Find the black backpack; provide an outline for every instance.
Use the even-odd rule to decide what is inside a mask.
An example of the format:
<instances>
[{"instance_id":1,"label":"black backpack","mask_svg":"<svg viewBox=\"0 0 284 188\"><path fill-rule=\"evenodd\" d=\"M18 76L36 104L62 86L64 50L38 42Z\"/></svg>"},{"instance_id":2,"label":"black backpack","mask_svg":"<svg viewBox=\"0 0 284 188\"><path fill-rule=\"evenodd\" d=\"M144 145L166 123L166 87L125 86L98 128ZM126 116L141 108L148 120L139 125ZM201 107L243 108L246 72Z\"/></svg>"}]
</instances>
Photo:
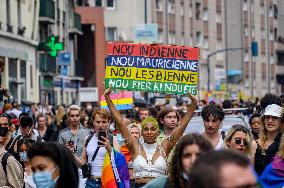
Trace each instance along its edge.
<instances>
[{"instance_id":1,"label":"black backpack","mask_svg":"<svg viewBox=\"0 0 284 188\"><path fill-rule=\"evenodd\" d=\"M7 177L7 161L10 156L12 156L9 152L5 152L3 156L1 161L2 167Z\"/></svg>"}]
</instances>

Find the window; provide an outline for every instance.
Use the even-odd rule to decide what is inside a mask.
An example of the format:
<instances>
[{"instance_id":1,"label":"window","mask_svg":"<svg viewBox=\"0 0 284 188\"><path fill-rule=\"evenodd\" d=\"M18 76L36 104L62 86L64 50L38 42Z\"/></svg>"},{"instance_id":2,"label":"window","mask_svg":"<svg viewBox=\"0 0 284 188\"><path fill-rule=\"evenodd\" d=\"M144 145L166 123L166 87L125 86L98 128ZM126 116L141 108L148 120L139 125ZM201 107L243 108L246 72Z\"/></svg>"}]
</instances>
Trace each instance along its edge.
<instances>
[{"instance_id":1,"label":"window","mask_svg":"<svg viewBox=\"0 0 284 188\"><path fill-rule=\"evenodd\" d=\"M203 48L208 49L208 38L204 38L203 43Z\"/></svg>"},{"instance_id":2,"label":"window","mask_svg":"<svg viewBox=\"0 0 284 188\"><path fill-rule=\"evenodd\" d=\"M185 2L181 1L181 9L180 10L181 16L184 16L184 3Z\"/></svg>"},{"instance_id":3,"label":"window","mask_svg":"<svg viewBox=\"0 0 284 188\"><path fill-rule=\"evenodd\" d=\"M203 20L208 20L208 9L206 8L204 9L203 10Z\"/></svg>"},{"instance_id":4,"label":"window","mask_svg":"<svg viewBox=\"0 0 284 188\"><path fill-rule=\"evenodd\" d=\"M158 43L163 43L163 33L160 31L158 31Z\"/></svg>"},{"instance_id":5,"label":"window","mask_svg":"<svg viewBox=\"0 0 284 188\"><path fill-rule=\"evenodd\" d=\"M192 45L191 46L193 45L193 40L191 35L189 38L188 45Z\"/></svg>"},{"instance_id":6,"label":"window","mask_svg":"<svg viewBox=\"0 0 284 188\"><path fill-rule=\"evenodd\" d=\"M161 0L156 0L156 10L161 11L162 11L162 4Z\"/></svg>"},{"instance_id":7,"label":"window","mask_svg":"<svg viewBox=\"0 0 284 188\"><path fill-rule=\"evenodd\" d=\"M266 32L264 32L266 31L262 29L261 32L261 38L264 39L265 39Z\"/></svg>"},{"instance_id":8,"label":"window","mask_svg":"<svg viewBox=\"0 0 284 188\"><path fill-rule=\"evenodd\" d=\"M254 12L254 4L252 0L251 0L250 9L251 7L251 12Z\"/></svg>"},{"instance_id":9,"label":"window","mask_svg":"<svg viewBox=\"0 0 284 188\"><path fill-rule=\"evenodd\" d=\"M201 7L201 4L198 2L196 2L196 20L200 20L201 18L201 14L200 16L201 13L201 9L200 11Z\"/></svg>"},{"instance_id":10,"label":"window","mask_svg":"<svg viewBox=\"0 0 284 188\"><path fill-rule=\"evenodd\" d=\"M20 61L20 78L22 79L26 79L26 62L24 61Z\"/></svg>"},{"instance_id":11,"label":"window","mask_svg":"<svg viewBox=\"0 0 284 188\"><path fill-rule=\"evenodd\" d=\"M248 52L245 52L244 55L244 61L247 62L249 61L249 57Z\"/></svg>"},{"instance_id":12,"label":"window","mask_svg":"<svg viewBox=\"0 0 284 188\"><path fill-rule=\"evenodd\" d=\"M249 30L248 32L248 27L246 25L244 28L244 35L247 36L248 36Z\"/></svg>"},{"instance_id":13,"label":"window","mask_svg":"<svg viewBox=\"0 0 284 188\"><path fill-rule=\"evenodd\" d=\"M175 33L173 32L169 32L169 42L168 40L169 44L176 44L175 35Z\"/></svg>"},{"instance_id":14,"label":"window","mask_svg":"<svg viewBox=\"0 0 284 188\"><path fill-rule=\"evenodd\" d=\"M95 3L96 1L96 6L101 7L102 5L102 0L96 0Z\"/></svg>"},{"instance_id":15,"label":"window","mask_svg":"<svg viewBox=\"0 0 284 188\"><path fill-rule=\"evenodd\" d=\"M197 45L198 47L202 47L202 37L201 32L196 32L196 37Z\"/></svg>"},{"instance_id":16,"label":"window","mask_svg":"<svg viewBox=\"0 0 284 188\"><path fill-rule=\"evenodd\" d=\"M220 60L224 60L224 53L217 53L216 55L216 59L222 61ZM223 44L221 40L218 40L217 43L217 47L216 45L217 50L223 49Z\"/></svg>"},{"instance_id":17,"label":"window","mask_svg":"<svg viewBox=\"0 0 284 188\"><path fill-rule=\"evenodd\" d=\"M272 41L274 40L274 35L273 31L270 31L269 36L269 40Z\"/></svg>"},{"instance_id":18,"label":"window","mask_svg":"<svg viewBox=\"0 0 284 188\"><path fill-rule=\"evenodd\" d=\"M276 36L278 35L277 28L274 28L274 39L276 42L278 37Z\"/></svg>"},{"instance_id":19,"label":"window","mask_svg":"<svg viewBox=\"0 0 284 188\"><path fill-rule=\"evenodd\" d=\"M181 45L185 45L185 40L183 35L181 38L181 43L180 41Z\"/></svg>"},{"instance_id":20,"label":"window","mask_svg":"<svg viewBox=\"0 0 284 188\"><path fill-rule=\"evenodd\" d=\"M190 6L188 10L189 16L190 17L192 17L192 6Z\"/></svg>"},{"instance_id":21,"label":"window","mask_svg":"<svg viewBox=\"0 0 284 188\"><path fill-rule=\"evenodd\" d=\"M30 65L30 87L33 88L33 67L34 66Z\"/></svg>"},{"instance_id":22,"label":"window","mask_svg":"<svg viewBox=\"0 0 284 188\"><path fill-rule=\"evenodd\" d=\"M217 12L216 22L218 23L222 23L222 17L221 12ZM208 17L208 12L207 15Z\"/></svg>"},{"instance_id":23,"label":"window","mask_svg":"<svg viewBox=\"0 0 284 188\"><path fill-rule=\"evenodd\" d=\"M114 1L116 0L106 0L106 7L109 8L115 8L115 2Z\"/></svg>"},{"instance_id":24,"label":"window","mask_svg":"<svg viewBox=\"0 0 284 188\"><path fill-rule=\"evenodd\" d=\"M17 7L18 11L17 9L18 13L17 17L18 19L18 28L21 28L22 27L21 18L21 4L20 0L17 0Z\"/></svg>"},{"instance_id":25,"label":"window","mask_svg":"<svg viewBox=\"0 0 284 188\"><path fill-rule=\"evenodd\" d=\"M248 9L248 4L247 0L244 0L243 5L243 7L242 7L244 11L247 11Z\"/></svg>"},{"instance_id":26,"label":"window","mask_svg":"<svg viewBox=\"0 0 284 188\"><path fill-rule=\"evenodd\" d=\"M269 10L269 17L273 17L274 15L274 9L271 7Z\"/></svg>"},{"instance_id":27,"label":"window","mask_svg":"<svg viewBox=\"0 0 284 188\"><path fill-rule=\"evenodd\" d=\"M7 22L6 20L7 25L10 25L11 21L10 12L11 7L10 6L10 0L6 0L6 11L7 9L6 14L6 18Z\"/></svg>"},{"instance_id":28,"label":"window","mask_svg":"<svg viewBox=\"0 0 284 188\"><path fill-rule=\"evenodd\" d=\"M274 55L270 55L270 64L274 64Z\"/></svg>"},{"instance_id":29,"label":"window","mask_svg":"<svg viewBox=\"0 0 284 188\"><path fill-rule=\"evenodd\" d=\"M175 12L175 1L173 0L168 0L168 13L174 14Z\"/></svg>"},{"instance_id":30,"label":"window","mask_svg":"<svg viewBox=\"0 0 284 188\"><path fill-rule=\"evenodd\" d=\"M17 60L15 59L9 59L9 77L17 78Z\"/></svg>"},{"instance_id":31,"label":"window","mask_svg":"<svg viewBox=\"0 0 284 188\"><path fill-rule=\"evenodd\" d=\"M106 34L107 38L107 41L113 41L117 40L117 28L115 27L108 27L107 30L107 36Z\"/></svg>"}]
</instances>

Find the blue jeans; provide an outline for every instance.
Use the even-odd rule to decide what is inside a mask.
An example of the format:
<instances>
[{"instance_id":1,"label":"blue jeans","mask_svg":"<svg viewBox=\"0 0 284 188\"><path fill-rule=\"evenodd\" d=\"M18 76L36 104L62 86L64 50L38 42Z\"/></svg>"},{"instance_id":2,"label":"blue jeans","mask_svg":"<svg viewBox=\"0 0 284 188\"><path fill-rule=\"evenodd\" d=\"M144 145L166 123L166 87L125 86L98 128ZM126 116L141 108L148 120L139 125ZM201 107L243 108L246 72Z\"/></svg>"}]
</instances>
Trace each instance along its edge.
<instances>
[{"instance_id":1,"label":"blue jeans","mask_svg":"<svg viewBox=\"0 0 284 188\"><path fill-rule=\"evenodd\" d=\"M86 182L86 184L85 188L101 188L102 186L102 185L101 181L99 181L92 179L88 178Z\"/></svg>"}]
</instances>

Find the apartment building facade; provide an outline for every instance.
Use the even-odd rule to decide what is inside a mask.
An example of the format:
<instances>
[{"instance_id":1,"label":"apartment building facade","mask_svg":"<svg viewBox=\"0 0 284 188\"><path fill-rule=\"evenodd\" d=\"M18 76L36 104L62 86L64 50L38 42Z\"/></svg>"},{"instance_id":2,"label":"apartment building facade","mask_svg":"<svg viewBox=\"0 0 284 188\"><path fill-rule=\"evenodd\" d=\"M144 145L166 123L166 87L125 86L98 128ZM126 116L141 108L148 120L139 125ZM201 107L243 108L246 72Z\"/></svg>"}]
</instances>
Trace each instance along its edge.
<instances>
[{"instance_id":1,"label":"apartment building facade","mask_svg":"<svg viewBox=\"0 0 284 188\"><path fill-rule=\"evenodd\" d=\"M242 0L238 1L222 0L157 0L153 1L145 0L144 1L138 0L119 1L115 0L90 0L85 2L90 6L97 6L104 7L104 16L106 41L126 41L135 42L134 35L137 24L150 23L156 23L158 26L158 43L191 46L198 46L201 50L200 56L199 77L199 90L200 98L205 97L210 90L217 98L234 97L241 96L246 99L250 97L260 97L268 92L282 94L284 89L283 85L284 81L282 61L283 45L283 11L283 2L280 0ZM258 48L258 55L252 53L252 43L257 44Z\"/></svg>"},{"instance_id":2,"label":"apartment building facade","mask_svg":"<svg viewBox=\"0 0 284 188\"><path fill-rule=\"evenodd\" d=\"M0 67L4 66L4 70L1 73L1 86L7 88L14 99L18 101L25 99L39 101L39 84L38 75L39 73L36 67L37 59L38 31L39 1L3 0L2 0L0 8Z\"/></svg>"},{"instance_id":3,"label":"apartment building facade","mask_svg":"<svg viewBox=\"0 0 284 188\"><path fill-rule=\"evenodd\" d=\"M39 23L39 44L38 53L40 77L40 101L49 104L70 104L78 101L79 88L83 79L82 75L83 75L82 63L78 57L78 36L83 34L81 26L81 16L75 12L76 2L67 0L40 0ZM44 49L47 43L53 35L59 40L55 41L63 44L63 50L58 52L57 57L51 57Z\"/></svg>"}]
</instances>

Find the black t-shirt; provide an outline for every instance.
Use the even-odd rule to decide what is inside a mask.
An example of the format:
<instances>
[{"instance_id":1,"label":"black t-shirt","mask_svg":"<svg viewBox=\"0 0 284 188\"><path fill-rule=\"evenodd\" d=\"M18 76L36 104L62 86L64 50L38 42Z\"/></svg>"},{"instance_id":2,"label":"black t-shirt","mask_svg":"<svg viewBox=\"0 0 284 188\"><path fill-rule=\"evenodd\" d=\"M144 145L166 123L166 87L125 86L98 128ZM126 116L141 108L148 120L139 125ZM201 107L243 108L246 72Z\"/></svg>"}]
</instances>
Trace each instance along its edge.
<instances>
[{"instance_id":1,"label":"black t-shirt","mask_svg":"<svg viewBox=\"0 0 284 188\"><path fill-rule=\"evenodd\" d=\"M58 130L56 125L54 124L52 124L48 126L47 127L45 134L42 138L45 142L49 141L53 141L56 142L58 138Z\"/></svg>"},{"instance_id":2,"label":"black t-shirt","mask_svg":"<svg viewBox=\"0 0 284 188\"><path fill-rule=\"evenodd\" d=\"M274 141L266 150L262 151L260 146L258 142L256 140L257 146L257 147L255 155L255 162L254 166L255 170L260 177L261 175L265 169L267 165L269 165L272 161L279 149L280 143L280 139L282 134L280 133L275 137Z\"/></svg>"}]
</instances>

